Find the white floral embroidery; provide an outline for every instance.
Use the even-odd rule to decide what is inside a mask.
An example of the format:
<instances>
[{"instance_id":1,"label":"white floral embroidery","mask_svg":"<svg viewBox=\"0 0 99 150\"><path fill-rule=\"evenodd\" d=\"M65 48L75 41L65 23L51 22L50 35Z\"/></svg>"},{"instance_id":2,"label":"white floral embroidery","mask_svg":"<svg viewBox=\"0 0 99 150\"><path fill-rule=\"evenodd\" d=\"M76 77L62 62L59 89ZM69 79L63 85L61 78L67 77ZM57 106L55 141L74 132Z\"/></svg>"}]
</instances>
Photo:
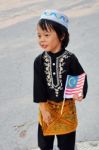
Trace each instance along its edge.
<instances>
[{"instance_id":1,"label":"white floral embroidery","mask_svg":"<svg viewBox=\"0 0 99 150\"><path fill-rule=\"evenodd\" d=\"M55 72L57 81L56 84L54 82L52 72L52 64L51 57L46 51L43 57L44 61L44 69L45 69L44 71L46 75L47 85L48 85L50 89L54 89L55 90L55 94L57 98L59 94L60 89L61 90L63 90L62 77L62 75L65 71L63 68L65 64L67 58L70 57L70 52L66 51L64 53L58 57L56 57L56 72Z\"/></svg>"}]
</instances>

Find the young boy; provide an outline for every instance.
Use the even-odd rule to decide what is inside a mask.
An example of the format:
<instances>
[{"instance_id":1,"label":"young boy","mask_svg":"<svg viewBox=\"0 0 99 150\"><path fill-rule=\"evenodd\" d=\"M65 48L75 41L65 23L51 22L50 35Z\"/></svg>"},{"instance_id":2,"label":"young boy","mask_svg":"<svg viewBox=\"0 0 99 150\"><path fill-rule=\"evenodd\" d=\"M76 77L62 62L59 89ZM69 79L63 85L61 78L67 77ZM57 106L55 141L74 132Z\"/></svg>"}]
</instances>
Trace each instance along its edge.
<instances>
[{"instance_id":1,"label":"young boy","mask_svg":"<svg viewBox=\"0 0 99 150\"><path fill-rule=\"evenodd\" d=\"M53 144L55 136L57 137L58 142L58 146L60 150L74 150L75 144L75 140L77 124L77 117L75 104L75 100L81 101L82 99L86 97L87 89L87 77L85 77L85 80L83 88L83 92L81 96L76 95L74 94L73 98L65 99L62 115L61 112L63 102L63 98L65 86L67 75L70 75L75 76L80 75L84 73L84 71L77 58L74 54L70 52L65 49L67 46L69 42L68 23L68 17L66 16L62 13L56 10L46 10L42 13L41 17L38 22L37 27L37 32L39 45L40 45L44 52L37 57L36 58L34 62L34 96L34 102L39 103L39 113L38 136L38 146L39 146L41 150L49 150L53 149Z\"/></svg>"}]
</instances>

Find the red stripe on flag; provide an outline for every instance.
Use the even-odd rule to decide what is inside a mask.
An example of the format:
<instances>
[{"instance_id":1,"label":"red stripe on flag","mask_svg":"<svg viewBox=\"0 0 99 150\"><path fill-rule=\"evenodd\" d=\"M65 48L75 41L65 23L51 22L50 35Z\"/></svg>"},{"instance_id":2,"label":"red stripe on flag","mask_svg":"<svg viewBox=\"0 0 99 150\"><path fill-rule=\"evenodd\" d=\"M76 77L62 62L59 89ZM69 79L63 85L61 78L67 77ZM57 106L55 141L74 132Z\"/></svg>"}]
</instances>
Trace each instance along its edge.
<instances>
[{"instance_id":1,"label":"red stripe on flag","mask_svg":"<svg viewBox=\"0 0 99 150\"><path fill-rule=\"evenodd\" d=\"M82 88L77 88L79 89L75 89L69 90L71 89L66 89L66 92L69 92L82 90Z\"/></svg>"},{"instance_id":2,"label":"red stripe on flag","mask_svg":"<svg viewBox=\"0 0 99 150\"><path fill-rule=\"evenodd\" d=\"M66 93L66 95L70 95L82 93L83 92L75 92L71 93Z\"/></svg>"}]
</instances>

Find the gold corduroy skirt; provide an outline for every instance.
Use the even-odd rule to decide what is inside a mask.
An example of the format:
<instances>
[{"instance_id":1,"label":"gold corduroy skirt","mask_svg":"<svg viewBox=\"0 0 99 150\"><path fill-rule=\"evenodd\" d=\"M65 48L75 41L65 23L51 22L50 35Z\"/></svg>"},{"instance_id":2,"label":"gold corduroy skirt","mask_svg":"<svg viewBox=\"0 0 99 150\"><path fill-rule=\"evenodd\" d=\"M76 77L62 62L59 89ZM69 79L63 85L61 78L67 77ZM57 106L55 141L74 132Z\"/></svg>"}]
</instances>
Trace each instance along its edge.
<instances>
[{"instance_id":1,"label":"gold corduroy skirt","mask_svg":"<svg viewBox=\"0 0 99 150\"><path fill-rule=\"evenodd\" d=\"M39 110L39 122L42 127L43 133L44 136L49 135L56 135L69 133L75 131L77 126L77 116L76 112L75 101L73 100L66 100L64 106L62 116L61 114L62 102L56 103L57 102L48 101L46 105L47 109L51 115L53 121L47 126L47 125L43 120L41 112Z\"/></svg>"}]
</instances>

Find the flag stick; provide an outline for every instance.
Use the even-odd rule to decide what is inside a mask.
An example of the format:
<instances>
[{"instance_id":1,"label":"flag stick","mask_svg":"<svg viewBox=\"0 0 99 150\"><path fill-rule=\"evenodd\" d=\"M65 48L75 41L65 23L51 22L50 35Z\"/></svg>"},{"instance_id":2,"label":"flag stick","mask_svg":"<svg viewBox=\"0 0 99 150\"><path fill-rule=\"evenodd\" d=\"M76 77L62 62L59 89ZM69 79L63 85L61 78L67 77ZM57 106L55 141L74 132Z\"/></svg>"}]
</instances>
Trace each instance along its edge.
<instances>
[{"instance_id":1,"label":"flag stick","mask_svg":"<svg viewBox=\"0 0 99 150\"><path fill-rule=\"evenodd\" d=\"M62 103L61 114L62 116L64 105L65 101L65 97Z\"/></svg>"},{"instance_id":2,"label":"flag stick","mask_svg":"<svg viewBox=\"0 0 99 150\"><path fill-rule=\"evenodd\" d=\"M65 100L65 89L64 91L64 97L61 110L61 114L62 116L64 106ZM67 81L68 81L69 76L67 74ZM67 82L66 83L66 88L67 86Z\"/></svg>"}]
</instances>

